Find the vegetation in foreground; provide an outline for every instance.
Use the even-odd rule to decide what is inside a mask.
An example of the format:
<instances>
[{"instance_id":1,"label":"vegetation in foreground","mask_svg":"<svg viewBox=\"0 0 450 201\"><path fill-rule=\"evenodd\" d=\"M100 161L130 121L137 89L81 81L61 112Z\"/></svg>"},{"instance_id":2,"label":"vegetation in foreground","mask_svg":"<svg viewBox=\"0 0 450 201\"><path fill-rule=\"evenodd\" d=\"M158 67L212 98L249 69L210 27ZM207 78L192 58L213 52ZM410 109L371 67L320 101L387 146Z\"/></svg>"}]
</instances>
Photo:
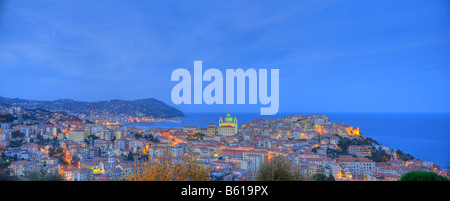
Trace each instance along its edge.
<instances>
[{"instance_id":1,"label":"vegetation in foreground","mask_svg":"<svg viewBox=\"0 0 450 201\"><path fill-rule=\"evenodd\" d=\"M145 161L134 162L133 169L130 175L122 175L122 177L116 180L129 181L209 181L210 177L209 176L210 172L209 168L204 166L195 158L186 157L182 159L169 159L161 163L157 158L149 158Z\"/></svg>"},{"instance_id":2,"label":"vegetation in foreground","mask_svg":"<svg viewBox=\"0 0 450 201\"><path fill-rule=\"evenodd\" d=\"M448 179L444 177L433 172L419 171L411 171L413 172L409 172L402 176L403 177L399 180L402 181L448 181Z\"/></svg>"},{"instance_id":3,"label":"vegetation in foreground","mask_svg":"<svg viewBox=\"0 0 450 201\"><path fill-rule=\"evenodd\" d=\"M257 172L255 179L257 181L304 181L309 179L307 176L303 175L298 171L292 169L292 163L287 157L281 156L274 156L270 161L266 160L263 162Z\"/></svg>"}]
</instances>

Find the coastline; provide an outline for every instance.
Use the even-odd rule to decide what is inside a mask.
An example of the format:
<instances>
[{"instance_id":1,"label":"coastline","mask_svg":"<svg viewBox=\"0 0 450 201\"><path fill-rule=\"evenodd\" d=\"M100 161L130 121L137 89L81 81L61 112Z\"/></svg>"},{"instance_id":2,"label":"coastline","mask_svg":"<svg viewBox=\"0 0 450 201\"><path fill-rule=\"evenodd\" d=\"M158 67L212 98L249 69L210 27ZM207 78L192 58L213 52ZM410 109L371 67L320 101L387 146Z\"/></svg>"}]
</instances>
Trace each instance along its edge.
<instances>
[{"instance_id":1,"label":"coastline","mask_svg":"<svg viewBox=\"0 0 450 201\"><path fill-rule=\"evenodd\" d=\"M377 141L384 146L394 149L399 149L423 161L433 162L441 168L448 170L450 169L450 135L447 133L450 132L450 114L446 113L304 113L299 112L295 113L281 113L271 116L262 116L257 113L231 113L237 117L240 125L247 123L255 119L266 118L275 119L296 114L303 114L307 115L318 114L323 114L329 117L331 123L343 123L360 128L364 136L369 137ZM128 127L151 128L181 128L185 126L190 126L207 127L208 123L217 123L220 116L227 115L224 113L185 113L186 117L176 119L182 121L177 123L165 121L148 123L131 124L125 125Z\"/></svg>"}]
</instances>

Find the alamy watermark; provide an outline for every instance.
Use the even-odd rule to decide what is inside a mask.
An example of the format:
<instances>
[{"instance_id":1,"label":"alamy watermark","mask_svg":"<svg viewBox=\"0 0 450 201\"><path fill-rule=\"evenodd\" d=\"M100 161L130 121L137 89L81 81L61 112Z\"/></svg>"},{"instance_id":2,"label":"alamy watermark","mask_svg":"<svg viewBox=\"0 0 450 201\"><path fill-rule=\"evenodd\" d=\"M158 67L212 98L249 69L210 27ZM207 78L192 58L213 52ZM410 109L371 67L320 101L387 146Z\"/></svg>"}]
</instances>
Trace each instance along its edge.
<instances>
[{"instance_id":1,"label":"alamy watermark","mask_svg":"<svg viewBox=\"0 0 450 201\"><path fill-rule=\"evenodd\" d=\"M263 105L270 105L269 107L260 107L260 115L273 115L277 113L279 108L279 69L270 69L271 78L270 89L270 96L268 96L268 69L258 69L258 71L252 68L246 70L246 71L240 68L237 69L226 69L226 75L225 79L226 83L226 95L225 104L234 104L235 100L235 95L234 91L235 87L235 81L236 79L237 97L237 104L246 104L246 93L246 77L249 81L249 104L257 104L258 100L257 92L259 92L259 102ZM208 69L203 73L202 66L202 61L194 61L193 85L194 97L193 104L202 104L203 100L207 104L224 104L223 92L224 90L223 75L220 70L212 68ZM174 104L191 104L191 82L192 84L191 73L186 69L180 68L173 71L171 77L171 81L179 81L179 83L174 86L171 93L171 99ZM203 81L212 81L210 84L208 84L203 90ZM214 77L213 82L211 77Z\"/></svg>"}]
</instances>

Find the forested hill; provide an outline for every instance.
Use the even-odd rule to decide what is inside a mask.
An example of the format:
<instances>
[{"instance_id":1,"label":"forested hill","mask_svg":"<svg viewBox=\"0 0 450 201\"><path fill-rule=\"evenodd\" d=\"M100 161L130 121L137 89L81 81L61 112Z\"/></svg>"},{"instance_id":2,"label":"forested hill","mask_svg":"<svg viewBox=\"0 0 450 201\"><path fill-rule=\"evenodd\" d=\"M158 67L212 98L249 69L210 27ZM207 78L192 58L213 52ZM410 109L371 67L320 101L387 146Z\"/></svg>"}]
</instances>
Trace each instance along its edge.
<instances>
[{"instance_id":1,"label":"forested hill","mask_svg":"<svg viewBox=\"0 0 450 201\"><path fill-rule=\"evenodd\" d=\"M115 100L91 102L77 101L70 99L62 99L51 101L41 101L21 99L16 98L12 99L10 98L0 97L0 103L32 109L38 108L53 111L61 111L87 114L91 111L101 111L113 114L127 114L132 115L141 114L145 116L151 116L159 118L164 118L183 117L184 113L177 109L168 105L161 101L151 98L130 101L122 100Z\"/></svg>"}]
</instances>

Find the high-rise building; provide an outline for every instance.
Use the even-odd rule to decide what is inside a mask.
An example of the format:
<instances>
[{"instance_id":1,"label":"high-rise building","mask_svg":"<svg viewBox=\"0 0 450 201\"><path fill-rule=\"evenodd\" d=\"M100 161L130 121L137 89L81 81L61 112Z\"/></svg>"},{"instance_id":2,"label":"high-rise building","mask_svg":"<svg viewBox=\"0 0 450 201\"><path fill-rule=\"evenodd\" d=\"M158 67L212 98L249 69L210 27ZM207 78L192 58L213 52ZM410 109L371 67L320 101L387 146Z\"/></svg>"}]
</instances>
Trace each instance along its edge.
<instances>
[{"instance_id":1,"label":"high-rise building","mask_svg":"<svg viewBox=\"0 0 450 201\"><path fill-rule=\"evenodd\" d=\"M84 141L84 140L87 136L86 130L84 129L77 129L70 131L70 133L68 135L67 139L71 140L75 142L80 142Z\"/></svg>"}]
</instances>

